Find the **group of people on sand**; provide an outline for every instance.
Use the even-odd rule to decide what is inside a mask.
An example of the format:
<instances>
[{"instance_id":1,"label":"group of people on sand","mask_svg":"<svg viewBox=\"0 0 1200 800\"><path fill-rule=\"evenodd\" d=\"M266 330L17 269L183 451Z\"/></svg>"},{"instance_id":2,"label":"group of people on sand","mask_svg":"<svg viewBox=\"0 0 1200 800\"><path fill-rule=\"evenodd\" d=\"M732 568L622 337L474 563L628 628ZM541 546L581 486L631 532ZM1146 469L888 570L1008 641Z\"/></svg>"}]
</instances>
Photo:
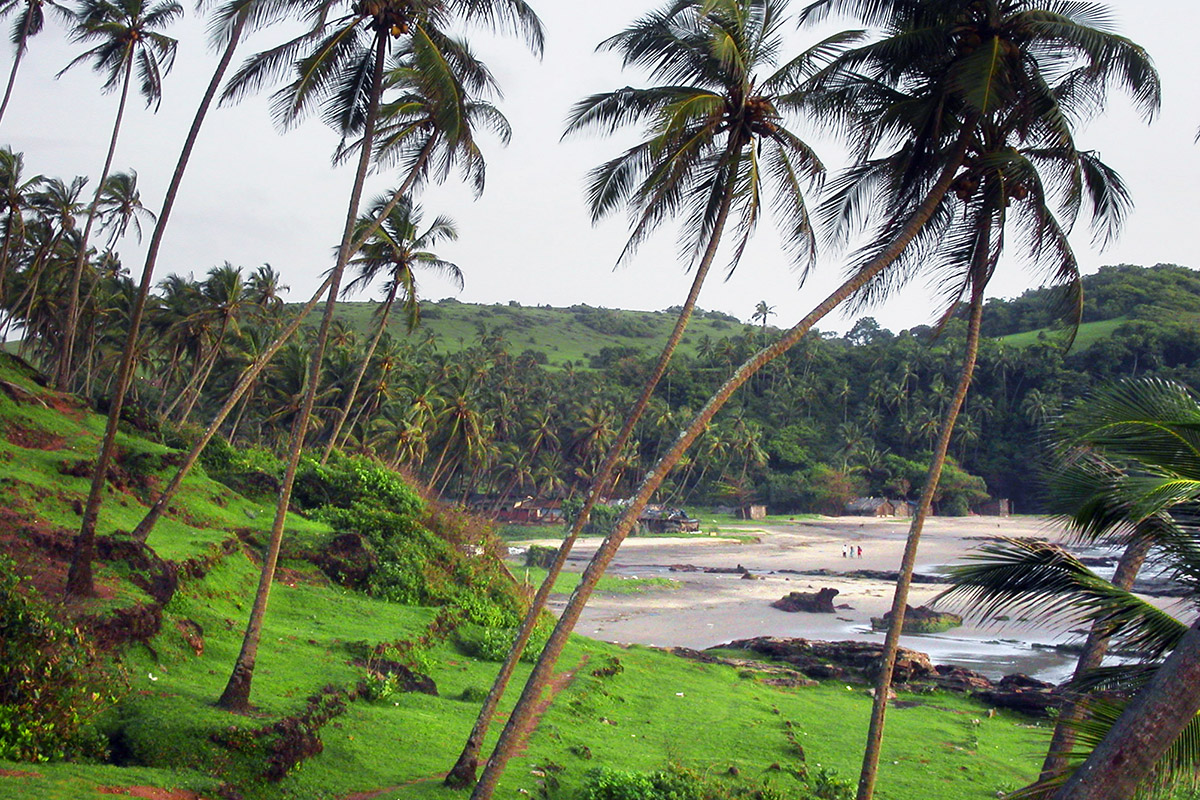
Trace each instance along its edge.
<instances>
[{"instance_id":1,"label":"group of people on sand","mask_svg":"<svg viewBox=\"0 0 1200 800\"><path fill-rule=\"evenodd\" d=\"M843 558L862 558L863 552L861 545L844 544L842 554Z\"/></svg>"}]
</instances>

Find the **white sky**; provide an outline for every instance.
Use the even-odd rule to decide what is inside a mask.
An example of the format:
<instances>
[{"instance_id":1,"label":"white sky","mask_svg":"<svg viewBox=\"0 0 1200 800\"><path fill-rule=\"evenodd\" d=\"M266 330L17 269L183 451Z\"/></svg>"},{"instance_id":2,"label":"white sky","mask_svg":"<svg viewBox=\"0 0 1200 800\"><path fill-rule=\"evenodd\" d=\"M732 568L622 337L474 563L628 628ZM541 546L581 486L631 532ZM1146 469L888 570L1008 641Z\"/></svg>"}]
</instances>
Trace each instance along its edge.
<instances>
[{"instance_id":1,"label":"white sky","mask_svg":"<svg viewBox=\"0 0 1200 800\"><path fill-rule=\"evenodd\" d=\"M612 270L626 236L626 218L619 216L592 227L581 191L585 173L632 141L592 136L558 140L570 104L590 93L643 83L638 75L623 72L615 55L594 53L594 46L657 4L642 0L529 0L547 26L547 51L540 63L515 41L472 35L472 43L497 76L506 94L500 105L515 130L509 148L485 140L489 166L486 192L479 202L458 185L436 188L420 199L428 216L447 212L459 223L460 240L437 248L465 272L465 291L428 277L420 290L428 300L455 294L461 301L594 306L656 310L680 303L691 280L676 259L675 232L666 226L625 266ZM156 274L196 273L228 261L251 268L266 261L282 271L294 302L311 295L340 235L352 176L350 167L330 168L329 158L337 138L315 118L284 135L272 127L265 96L210 113L173 215ZM1161 117L1148 128L1137 120L1123 96L1116 96L1108 113L1079 136L1081 146L1095 149L1127 179L1137 206L1120 241L1103 254L1094 249L1085 230L1075 239L1078 258L1089 273L1104 264L1170 262L1200 268L1196 191L1200 183L1200 146L1192 142L1200 121L1200 51L1193 44L1200 11L1188 0L1115 0L1119 31L1145 46L1161 71L1164 99ZM56 81L53 75L83 48L68 43L61 26L52 21L29 49L0 132L0 142L25 153L27 172L63 177L99 174L118 98L99 94L99 78L81 65ZM163 105L156 115L131 100L114 166L138 170L144 204L157 211L186 130L216 59L205 47L203 22L190 15L170 32L180 40L176 69L165 80ZM837 253L822 253L817 271L802 288L782 257L774 227L765 220L732 280L715 268L699 304L748 319L760 299L776 307L776 325L794 323L835 286L842 271ZM933 312L926 287L915 286L870 313L893 330L931 321ZM1018 295L1034 280L1013 263L993 280L992 295ZM145 250L130 236L120 249L126 267L139 276ZM279 42L280 33L267 30L246 43L236 59ZM368 187L369 196L393 184L389 176L376 176ZM817 144L829 166L839 164L836 146ZM822 327L844 329L848 321L831 317ZM796 33L796 49L816 39Z\"/></svg>"}]
</instances>

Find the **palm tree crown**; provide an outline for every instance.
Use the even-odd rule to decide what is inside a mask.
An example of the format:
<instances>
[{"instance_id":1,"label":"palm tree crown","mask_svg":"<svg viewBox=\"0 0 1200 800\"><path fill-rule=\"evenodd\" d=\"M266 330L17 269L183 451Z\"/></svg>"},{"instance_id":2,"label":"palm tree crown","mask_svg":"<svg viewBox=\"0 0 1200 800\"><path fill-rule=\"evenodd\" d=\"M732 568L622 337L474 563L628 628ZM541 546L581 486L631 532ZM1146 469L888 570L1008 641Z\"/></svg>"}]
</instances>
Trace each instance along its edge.
<instances>
[{"instance_id":1,"label":"palm tree crown","mask_svg":"<svg viewBox=\"0 0 1200 800\"><path fill-rule=\"evenodd\" d=\"M803 268L809 266L816 250L802 189L805 181L816 180L824 168L812 149L786 127L786 116L800 109L803 94L796 89L824 58L831 56L854 35L838 35L778 67L784 4L775 0L715 0L703 3L678 1L650 14L599 46L622 54L626 66L644 67L664 85L641 89L629 87L590 96L576 104L568 119L568 135L593 127L609 133L629 124L643 124L647 138L591 173L587 190L594 220L627 204L634 224L622 258L628 256L664 220L682 212L686 217L680 245L698 260L714 232L724 197L731 200L741 236L730 266L734 268L761 213L761 192L764 181L775 192L774 205L783 233L784 245Z\"/></svg>"}]
</instances>

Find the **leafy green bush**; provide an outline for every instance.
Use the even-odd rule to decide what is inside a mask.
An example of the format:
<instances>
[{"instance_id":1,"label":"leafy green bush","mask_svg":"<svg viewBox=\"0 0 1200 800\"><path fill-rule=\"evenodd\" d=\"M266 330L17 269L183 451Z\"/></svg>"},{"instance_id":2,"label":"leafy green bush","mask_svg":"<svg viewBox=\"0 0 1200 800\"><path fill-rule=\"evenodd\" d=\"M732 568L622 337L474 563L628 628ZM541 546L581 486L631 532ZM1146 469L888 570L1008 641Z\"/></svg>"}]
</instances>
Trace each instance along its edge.
<instances>
[{"instance_id":1,"label":"leafy green bush","mask_svg":"<svg viewBox=\"0 0 1200 800\"><path fill-rule=\"evenodd\" d=\"M13 562L0 557L0 760L41 761L103 754L104 742L87 724L90 713L99 710L103 696L90 685L94 655L76 631L57 621L21 592Z\"/></svg>"},{"instance_id":2,"label":"leafy green bush","mask_svg":"<svg viewBox=\"0 0 1200 800\"><path fill-rule=\"evenodd\" d=\"M302 509L315 509L327 506L334 506L343 509L358 505L371 505L408 517L419 517L424 511L424 502L416 492L409 487L399 475L365 458L343 456L335 452L326 464L322 465L313 457L307 456L301 461L293 491L293 501Z\"/></svg>"},{"instance_id":3,"label":"leafy green bush","mask_svg":"<svg viewBox=\"0 0 1200 800\"><path fill-rule=\"evenodd\" d=\"M622 516L624 509L614 506L596 504L589 515L588 521L582 529L582 533L596 535L607 535L612 531ZM573 525L584 505L582 498L575 497L565 500L562 506L565 522L568 527Z\"/></svg>"}]
</instances>

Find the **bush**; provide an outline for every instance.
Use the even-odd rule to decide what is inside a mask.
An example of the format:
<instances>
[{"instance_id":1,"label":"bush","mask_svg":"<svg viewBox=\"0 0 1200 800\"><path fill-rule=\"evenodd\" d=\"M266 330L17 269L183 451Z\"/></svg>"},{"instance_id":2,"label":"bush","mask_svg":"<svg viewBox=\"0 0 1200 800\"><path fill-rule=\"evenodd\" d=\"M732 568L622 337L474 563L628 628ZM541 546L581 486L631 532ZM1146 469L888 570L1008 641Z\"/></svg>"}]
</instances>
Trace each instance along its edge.
<instances>
[{"instance_id":1,"label":"bush","mask_svg":"<svg viewBox=\"0 0 1200 800\"><path fill-rule=\"evenodd\" d=\"M582 534L605 535L610 533L619 521L624 511L621 507L596 504L590 513L587 524L582 529ZM562 507L565 522L568 527L573 526L583 506L582 498L575 497L564 501Z\"/></svg>"},{"instance_id":2,"label":"bush","mask_svg":"<svg viewBox=\"0 0 1200 800\"><path fill-rule=\"evenodd\" d=\"M78 632L57 621L22 593L13 562L0 557L0 759L18 761L46 761L78 756L101 755L104 750L104 742L87 724L90 714L100 709L102 695L94 690L89 679L94 670L94 654L85 644Z\"/></svg>"},{"instance_id":3,"label":"bush","mask_svg":"<svg viewBox=\"0 0 1200 800\"><path fill-rule=\"evenodd\" d=\"M531 545L526 552L525 559L525 567L537 567L547 569L552 565L558 553L558 548L538 545Z\"/></svg>"},{"instance_id":4,"label":"bush","mask_svg":"<svg viewBox=\"0 0 1200 800\"><path fill-rule=\"evenodd\" d=\"M346 509L359 504L385 509L402 516L419 517L424 511L424 502L416 492L409 487L399 475L365 458L343 456L335 453L325 465L320 465L314 457L306 456L300 464L293 491L293 502L302 509L316 509L328 506Z\"/></svg>"}]
</instances>

